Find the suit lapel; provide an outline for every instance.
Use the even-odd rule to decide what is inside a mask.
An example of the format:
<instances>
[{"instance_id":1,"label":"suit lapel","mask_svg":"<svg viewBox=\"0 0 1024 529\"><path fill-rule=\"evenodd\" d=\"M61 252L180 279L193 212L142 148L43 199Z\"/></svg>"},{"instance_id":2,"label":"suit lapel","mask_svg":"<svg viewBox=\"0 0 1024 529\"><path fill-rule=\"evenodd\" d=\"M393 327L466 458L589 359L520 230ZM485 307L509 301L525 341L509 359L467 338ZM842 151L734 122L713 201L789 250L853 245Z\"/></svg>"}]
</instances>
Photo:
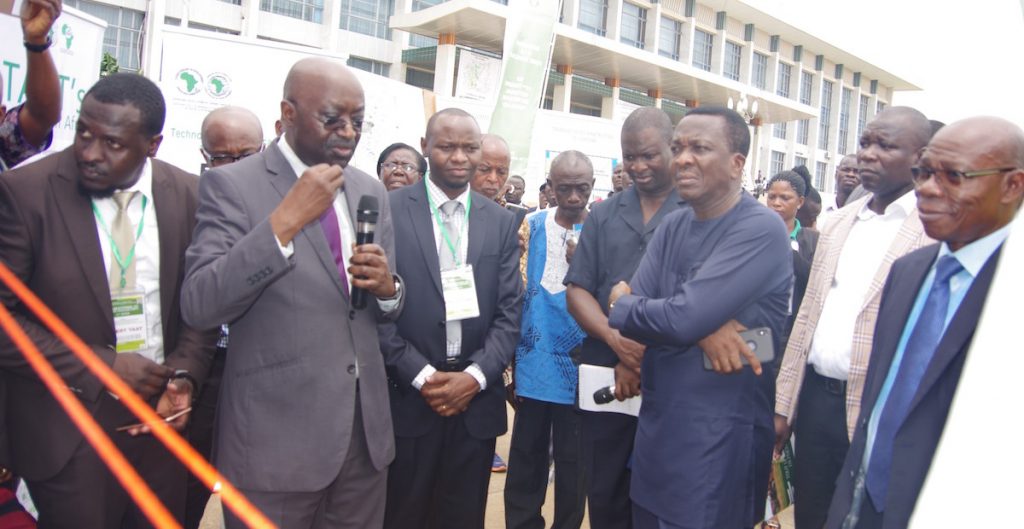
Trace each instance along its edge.
<instances>
[{"instance_id":1,"label":"suit lapel","mask_svg":"<svg viewBox=\"0 0 1024 529\"><path fill-rule=\"evenodd\" d=\"M431 214L427 202L425 178L417 184L418 188L415 192L409 195L409 200L413 203L407 210L409 217L409 221L418 240L424 261L430 276L438 294L443 294L440 277L440 267L433 227L435 221ZM472 226L470 226L470 232L472 232Z\"/></svg>"},{"instance_id":2,"label":"suit lapel","mask_svg":"<svg viewBox=\"0 0 1024 529\"><path fill-rule=\"evenodd\" d=\"M58 173L53 186L55 202L72 242L73 250L77 256L76 261L87 281L94 296L98 307L104 316L110 330L112 341L114 324L108 279L90 200L79 193L77 187L77 169L71 148L59 154Z\"/></svg>"},{"instance_id":3,"label":"suit lapel","mask_svg":"<svg viewBox=\"0 0 1024 529\"><path fill-rule=\"evenodd\" d=\"M471 191L472 199L472 203L471 212L469 216L467 257L466 264L475 264L480 257L487 234L487 223L484 217L483 211L486 199L484 196Z\"/></svg>"},{"instance_id":4,"label":"suit lapel","mask_svg":"<svg viewBox=\"0 0 1024 529\"><path fill-rule=\"evenodd\" d=\"M159 278L161 293L161 311L164 336L167 336L167 326L170 320L169 316L181 267L179 257L184 255L182 251L184 244L182 240L184 233L184 197L178 196L169 173L152 159L152 179L153 207L157 221L160 253Z\"/></svg>"},{"instance_id":5,"label":"suit lapel","mask_svg":"<svg viewBox=\"0 0 1024 529\"><path fill-rule=\"evenodd\" d=\"M887 306L885 312L879 314L879 325L886 325L891 332L883 334L875 333L876 342L872 350L870 362L876 375L865 388L864 402L875 402L887 377L904 332L906 322L916 302L917 295L935 260L940 246L936 245L931 251L915 254L915 262L908 262L902 269L907 271L906 276L892 278L896 281L886 299ZM871 408L866 408L869 412L873 407L873 403Z\"/></svg>"},{"instance_id":6,"label":"suit lapel","mask_svg":"<svg viewBox=\"0 0 1024 529\"><path fill-rule=\"evenodd\" d=\"M347 299L348 294L344 290L337 267L319 222L313 221L304 226L300 232L310 244L329 277L341 294ZM283 199L294 184L298 178L277 145L275 144L267 148L266 165L271 184Z\"/></svg>"},{"instance_id":7,"label":"suit lapel","mask_svg":"<svg viewBox=\"0 0 1024 529\"><path fill-rule=\"evenodd\" d=\"M966 354L966 345L972 338L993 278L996 266L1002 247L1001 245L989 258L971 285L970 289L958 308L946 329L926 370L909 408L908 415L915 408L944 373L951 362L961 354Z\"/></svg>"}]
</instances>

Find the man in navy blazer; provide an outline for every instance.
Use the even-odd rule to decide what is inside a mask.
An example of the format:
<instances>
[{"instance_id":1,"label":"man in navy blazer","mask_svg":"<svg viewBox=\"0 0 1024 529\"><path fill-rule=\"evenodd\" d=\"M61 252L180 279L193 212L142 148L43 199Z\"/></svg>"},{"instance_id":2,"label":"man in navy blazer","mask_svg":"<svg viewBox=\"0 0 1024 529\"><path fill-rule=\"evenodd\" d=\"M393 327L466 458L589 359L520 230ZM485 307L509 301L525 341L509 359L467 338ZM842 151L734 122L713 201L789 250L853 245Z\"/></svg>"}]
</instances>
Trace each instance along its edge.
<instances>
[{"instance_id":1,"label":"man in navy blazer","mask_svg":"<svg viewBox=\"0 0 1024 529\"><path fill-rule=\"evenodd\" d=\"M396 440L396 457L389 471L385 527L407 529L422 527L483 528L488 485L496 438L508 429L502 373L512 358L518 340L522 297L517 230L513 214L483 195L470 190L469 183L481 158L481 135L477 123L469 114L455 108L437 112L430 120L421 146L429 162L429 175L419 183L390 192L395 236L395 264L408 287L405 303L408 308L395 323L382 324L379 328L390 384L390 396ZM458 320L446 318L446 304L442 279L459 270L472 273L479 316ZM462 275L456 282L469 279Z\"/></svg>"},{"instance_id":2,"label":"man in navy blazer","mask_svg":"<svg viewBox=\"0 0 1024 529\"><path fill-rule=\"evenodd\" d=\"M974 117L941 128L922 152L914 173L919 213L927 235L941 242L911 253L894 262L883 294L857 429L837 484L826 527L830 529L901 528L908 525L940 438L1009 227L1024 197L1024 133L1018 126L996 117Z\"/></svg>"}]
</instances>

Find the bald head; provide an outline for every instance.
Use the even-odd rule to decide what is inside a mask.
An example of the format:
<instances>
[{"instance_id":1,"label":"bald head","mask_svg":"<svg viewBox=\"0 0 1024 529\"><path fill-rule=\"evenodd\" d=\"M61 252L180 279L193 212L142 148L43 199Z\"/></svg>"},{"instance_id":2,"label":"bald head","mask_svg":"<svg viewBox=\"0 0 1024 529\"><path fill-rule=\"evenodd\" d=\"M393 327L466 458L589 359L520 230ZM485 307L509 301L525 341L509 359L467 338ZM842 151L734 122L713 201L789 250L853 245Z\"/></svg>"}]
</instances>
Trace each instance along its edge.
<instances>
[{"instance_id":1,"label":"bald head","mask_svg":"<svg viewBox=\"0 0 1024 529\"><path fill-rule=\"evenodd\" d=\"M862 185L874 194L868 206L877 213L883 213L887 206L913 189L911 168L916 161L919 151L927 144L932 132L932 125L921 112L909 107L890 107L878 114L872 121L867 124L859 140L858 167Z\"/></svg>"},{"instance_id":2,"label":"bald head","mask_svg":"<svg viewBox=\"0 0 1024 529\"><path fill-rule=\"evenodd\" d=\"M622 131L622 135L630 134L635 135L644 130L651 129L657 130L664 139L666 144L671 143L672 136L674 128L669 117L662 109L654 107L644 107L633 110L623 123Z\"/></svg>"},{"instance_id":3,"label":"bald head","mask_svg":"<svg viewBox=\"0 0 1024 529\"><path fill-rule=\"evenodd\" d=\"M548 179L549 187L553 189L559 210L572 216L577 216L584 210L589 200L594 181L592 161L580 151L570 150L561 152L552 162Z\"/></svg>"},{"instance_id":4,"label":"bald head","mask_svg":"<svg viewBox=\"0 0 1024 529\"><path fill-rule=\"evenodd\" d=\"M1024 132L1016 125L1001 118L985 116L965 119L946 126L938 131L922 152L918 164L920 171L916 187L919 215L929 236L947 243L954 251L1000 229L1011 222L1020 206L1024 192ZM969 178L962 173L972 173Z\"/></svg>"},{"instance_id":5,"label":"bald head","mask_svg":"<svg viewBox=\"0 0 1024 529\"><path fill-rule=\"evenodd\" d=\"M354 73L341 63L323 58L305 58L293 65L286 78L281 106L281 119L286 141L304 163L311 165L323 163L347 166L361 137L363 128L365 108L363 88Z\"/></svg>"},{"instance_id":6,"label":"bald head","mask_svg":"<svg viewBox=\"0 0 1024 529\"><path fill-rule=\"evenodd\" d=\"M256 115L247 109L239 107L228 106L213 110L204 118L201 129L202 153L209 167L215 167L229 163L261 151L263 147L263 134L260 122Z\"/></svg>"},{"instance_id":7,"label":"bald head","mask_svg":"<svg viewBox=\"0 0 1024 529\"><path fill-rule=\"evenodd\" d=\"M481 161L476 167L471 186L474 190L490 198L499 201L504 194L507 179L508 179L511 156L508 144L502 137L494 134L483 134L481 138Z\"/></svg>"}]
</instances>

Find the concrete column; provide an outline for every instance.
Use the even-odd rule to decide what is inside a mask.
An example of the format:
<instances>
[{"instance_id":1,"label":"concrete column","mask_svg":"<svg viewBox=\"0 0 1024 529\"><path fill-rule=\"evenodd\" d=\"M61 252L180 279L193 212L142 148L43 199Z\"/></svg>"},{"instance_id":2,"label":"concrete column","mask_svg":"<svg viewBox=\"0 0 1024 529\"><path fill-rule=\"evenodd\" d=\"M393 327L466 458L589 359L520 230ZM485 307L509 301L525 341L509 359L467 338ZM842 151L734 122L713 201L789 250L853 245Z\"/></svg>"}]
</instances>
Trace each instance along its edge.
<instances>
[{"instance_id":1,"label":"concrete column","mask_svg":"<svg viewBox=\"0 0 1024 529\"><path fill-rule=\"evenodd\" d=\"M562 9L562 22L571 27L577 27L579 18L579 4L578 0L563 0Z\"/></svg>"},{"instance_id":2,"label":"concrete column","mask_svg":"<svg viewBox=\"0 0 1024 529\"><path fill-rule=\"evenodd\" d=\"M651 88L653 89L648 89L648 96L654 99L654 106L657 108L662 108L662 93L661 89L655 88Z\"/></svg>"},{"instance_id":3,"label":"concrete column","mask_svg":"<svg viewBox=\"0 0 1024 529\"><path fill-rule=\"evenodd\" d=\"M695 17L690 17L685 19L683 25L679 52L680 56L680 62L688 65L692 65L694 36L695 32Z\"/></svg>"},{"instance_id":4,"label":"concrete column","mask_svg":"<svg viewBox=\"0 0 1024 529\"><path fill-rule=\"evenodd\" d=\"M725 29L711 32L713 36L711 66L711 72L720 75L724 75L724 65L725 49L727 40L727 32Z\"/></svg>"},{"instance_id":5,"label":"concrete column","mask_svg":"<svg viewBox=\"0 0 1024 529\"><path fill-rule=\"evenodd\" d=\"M661 26L660 25L661 15L663 7L661 3L655 3L652 8L647 10L647 17L645 37L645 49L657 54L659 53L659 47Z\"/></svg>"},{"instance_id":6,"label":"concrete column","mask_svg":"<svg viewBox=\"0 0 1024 529\"><path fill-rule=\"evenodd\" d=\"M603 97L602 100L601 117L614 120L618 101L620 94L620 80L613 78L607 78L604 83L612 88L612 92L610 96Z\"/></svg>"},{"instance_id":7,"label":"concrete column","mask_svg":"<svg viewBox=\"0 0 1024 529\"><path fill-rule=\"evenodd\" d=\"M614 41L618 42L621 34L622 10L622 0L608 0L608 10L605 23L606 27L606 37Z\"/></svg>"},{"instance_id":8,"label":"concrete column","mask_svg":"<svg viewBox=\"0 0 1024 529\"><path fill-rule=\"evenodd\" d=\"M166 11L166 0L150 0L144 23L145 36L142 45L142 55L140 63L140 72L154 80L159 73L160 58L162 54L162 32Z\"/></svg>"},{"instance_id":9,"label":"concrete column","mask_svg":"<svg viewBox=\"0 0 1024 529\"><path fill-rule=\"evenodd\" d=\"M556 70L564 76L564 84L553 86L553 94L552 109L556 111L565 112L569 112L571 104L571 100L573 76L573 68L569 65L558 65Z\"/></svg>"},{"instance_id":10,"label":"concrete column","mask_svg":"<svg viewBox=\"0 0 1024 529\"><path fill-rule=\"evenodd\" d=\"M242 0L241 6L242 12L242 19L240 35L244 38L252 39L256 39L258 35L258 30L259 18L261 13L259 8L260 0Z\"/></svg>"},{"instance_id":11,"label":"concrete column","mask_svg":"<svg viewBox=\"0 0 1024 529\"><path fill-rule=\"evenodd\" d=\"M746 85L749 85L748 92L755 87L752 86L753 80L752 76L753 58L753 42L744 42L742 45L740 69L740 82Z\"/></svg>"},{"instance_id":12,"label":"concrete column","mask_svg":"<svg viewBox=\"0 0 1024 529\"><path fill-rule=\"evenodd\" d=\"M438 35L438 44L436 54L434 77L434 85L433 90L435 94L448 97L452 96L454 92L454 80L456 64L456 56L455 33L443 33Z\"/></svg>"},{"instance_id":13,"label":"concrete column","mask_svg":"<svg viewBox=\"0 0 1024 529\"><path fill-rule=\"evenodd\" d=\"M340 41L341 3L339 0L329 0L325 2L321 32L322 37L321 48L325 50L329 50L333 51L338 46ZM344 50L345 55L348 56L348 50Z\"/></svg>"}]
</instances>

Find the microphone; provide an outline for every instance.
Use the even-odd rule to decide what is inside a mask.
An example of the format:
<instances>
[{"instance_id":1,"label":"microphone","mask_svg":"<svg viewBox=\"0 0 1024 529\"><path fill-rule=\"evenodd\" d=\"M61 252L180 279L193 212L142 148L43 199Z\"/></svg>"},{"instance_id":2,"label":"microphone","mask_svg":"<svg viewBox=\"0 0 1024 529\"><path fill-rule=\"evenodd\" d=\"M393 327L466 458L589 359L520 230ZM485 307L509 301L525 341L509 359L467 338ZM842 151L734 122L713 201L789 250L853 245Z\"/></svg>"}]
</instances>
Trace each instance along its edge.
<instances>
[{"instance_id":1,"label":"microphone","mask_svg":"<svg viewBox=\"0 0 1024 529\"><path fill-rule=\"evenodd\" d=\"M606 404L611 402L616 399L614 393L615 385L610 386L598 389L593 395L594 402L599 405Z\"/></svg>"},{"instance_id":2,"label":"microphone","mask_svg":"<svg viewBox=\"0 0 1024 529\"><path fill-rule=\"evenodd\" d=\"M379 209L377 197L370 195L363 195L360 199L357 209L356 244L359 245L370 244L374 242L374 234L379 214ZM353 287L351 291L351 295L352 307L356 309L365 309L367 301L367 293L363 288Z\"/></svg>"}]
</instances>

